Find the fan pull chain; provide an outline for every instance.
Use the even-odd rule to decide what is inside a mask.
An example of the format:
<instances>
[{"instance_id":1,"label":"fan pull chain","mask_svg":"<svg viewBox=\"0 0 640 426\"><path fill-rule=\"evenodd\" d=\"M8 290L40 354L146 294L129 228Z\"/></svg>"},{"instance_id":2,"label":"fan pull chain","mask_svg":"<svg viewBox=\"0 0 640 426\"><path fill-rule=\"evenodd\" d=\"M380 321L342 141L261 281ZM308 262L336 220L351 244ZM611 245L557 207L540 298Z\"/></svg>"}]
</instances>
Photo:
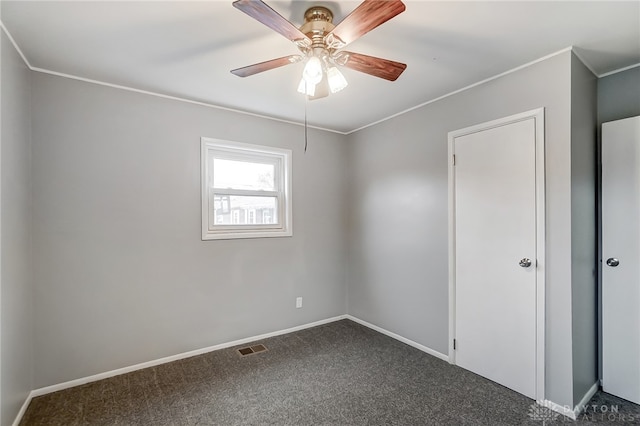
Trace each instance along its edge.
<instances>
[{"instance_id":1,"label":"fan pull chain","mask_svg":"<svg viewBox=\"0 0 640 426\"><path fill-rule=\"evenodd\" d=\"M305 133L304 140L305 140L304 147L304 152L306 153L307 152L308 140L308 130L307 111L308 97L309 96L305 95L305 100L304 109L305 113L304 118L304 129ZM306 93L306 88L305 91Z\"/></svg>"}]
</instances>

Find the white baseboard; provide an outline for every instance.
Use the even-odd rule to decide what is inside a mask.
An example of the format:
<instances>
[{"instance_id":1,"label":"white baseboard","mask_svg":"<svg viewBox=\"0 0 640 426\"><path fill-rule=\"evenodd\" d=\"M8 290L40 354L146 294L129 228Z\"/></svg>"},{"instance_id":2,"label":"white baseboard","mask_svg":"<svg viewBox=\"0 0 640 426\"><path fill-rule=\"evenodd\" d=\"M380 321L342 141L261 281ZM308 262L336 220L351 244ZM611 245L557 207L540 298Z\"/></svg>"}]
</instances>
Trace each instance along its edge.
<instances>
[{"instance_id":1,"label":"white baseboard","mask_svg":"<svg viewBox=\"0 0 640 426\"><path fill-rule=\"evenodd\" d=\"M592 386L586 393L574 409L574 411L576 418L586 409L587 404L591 398L595 395L599 388L600 382L598 381L592 385Z\"/></svg>"},{"instance_id":2,"label":"white baseboard","mask_svg":"<svg viewBox=\"0 0 640 426\"><path fill-rule=\"evenodd\" d=\"M364 326L386 335L394 339L413 347L422 351L428 354L448 362L449 357L448 356L404 337L372 324L351 315L345 315L346 318L358 323Z\"/></svg>"},{"instance_id":3,"label":"white baseboard","mask_svg":"<svg viewBox=\"0 0 640 426\"><path fill-rule=\"evenodd\" d=\"M20 409L13 423L12 422L12 426L18 426L28 407L30 403L34 396L32 390L28 395Z\"/></svg>"},{"instance_id":4,"label":"white baseboard","mask_svg":"<svg viewBox=\"0 0 640 426\"><path fill-rule=\"evenodd\" d=\"M12 425L17 426L23 417L30 402L35 397L74 387L138 370L155 366L226 348L264 339L294 332L345 319L347 319L347 315L338 316L277 331L241 339L182 353L117 369L81 378L41 388L36 389L30 392Z\"/></svg>"},{"instance_id":5,"label":"white baseboard","mask_svg":"<svg viewBox=\"0 0 640 426\"><path fill-rule=\"evenodd\" d=\"M567 405L564 406L553 402L548 400L543 401L538 403L573 420L577 420L578 416L585 410L586 406L589 401L595 394L598 391L600 382L598 380L586 393L577 405L573 409Z\"/></svg>"}]
</instances>

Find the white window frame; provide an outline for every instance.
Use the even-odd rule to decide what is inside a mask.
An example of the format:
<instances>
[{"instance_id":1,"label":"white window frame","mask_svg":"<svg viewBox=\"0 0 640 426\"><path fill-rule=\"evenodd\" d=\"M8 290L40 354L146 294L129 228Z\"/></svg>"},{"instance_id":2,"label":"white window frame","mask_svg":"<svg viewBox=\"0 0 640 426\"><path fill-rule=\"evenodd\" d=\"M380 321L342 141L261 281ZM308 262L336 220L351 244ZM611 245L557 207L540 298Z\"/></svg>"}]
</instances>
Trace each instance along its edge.
<instances>
[{"instance_id":1,"label":"white window frame","mask_svg":"<svg viewBox=\"0 0 640 426\"><path fill-rule=\"evenodd\" d=\"M202 237L203 240L247 238L282 237L292 236L292 154L291 150L202 137L201 142ZM216 225L213 213L214 197L217 195L267 196L276 198L278 223L274 224L250 224ZM269 164L273 164L275 170L274 179L275 186L274 191L259 191L222 188L213 188L213 161L208 161L211 156L216 159L243 161Z\"/></svg>"}]
</instances>

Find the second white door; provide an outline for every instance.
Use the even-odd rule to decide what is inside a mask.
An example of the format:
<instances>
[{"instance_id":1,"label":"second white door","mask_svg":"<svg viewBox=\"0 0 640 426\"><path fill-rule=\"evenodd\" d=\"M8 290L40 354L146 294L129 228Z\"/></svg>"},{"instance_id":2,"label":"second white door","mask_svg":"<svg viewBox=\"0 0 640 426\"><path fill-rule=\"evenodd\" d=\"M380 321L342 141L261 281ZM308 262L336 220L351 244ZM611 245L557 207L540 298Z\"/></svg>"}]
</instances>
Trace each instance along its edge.
<instances>
[{"instance_id":1,"label":"second white door","mask_svg":"<svg viewBox=\"0 0 640 426\"><path fill-rule=\"evenodd\" d=\"M640 405L640 116L602 124L602 250L604 261L602 273L603 381L603 390Z\"/></svg>"},{"instance_id":2,"label":"second white door","mask_svg":"<svg viewBox=\"0 0 640 426\"><path fill-rule=\"evenodd\" d=\"M454 137L452 145L455 162L453 169L454 189L455 325L455 363L460 366L501 384L531 398L536 398L536 351L537 347L536 266L536 122L533 117Z\"/></svg>"}]
</instances>

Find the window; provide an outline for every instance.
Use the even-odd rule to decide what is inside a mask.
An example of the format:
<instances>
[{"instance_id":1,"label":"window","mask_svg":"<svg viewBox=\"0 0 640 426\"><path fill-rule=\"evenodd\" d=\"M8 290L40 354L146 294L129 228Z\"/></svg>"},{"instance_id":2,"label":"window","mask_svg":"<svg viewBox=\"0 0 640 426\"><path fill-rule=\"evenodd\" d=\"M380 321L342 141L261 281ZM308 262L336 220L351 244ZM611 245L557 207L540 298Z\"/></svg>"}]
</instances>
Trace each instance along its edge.
<instances>
[{"instance_id":1,"label":"window","mask_svg":"<svg viewBox=\"0 0 640 426\"><path fill-rule=\"evenodd\" d=\"M201 138L202 182L202 240L292 236L291 192L291 150L238 143L208 138Z\"/></svg>"}]
</instances>

